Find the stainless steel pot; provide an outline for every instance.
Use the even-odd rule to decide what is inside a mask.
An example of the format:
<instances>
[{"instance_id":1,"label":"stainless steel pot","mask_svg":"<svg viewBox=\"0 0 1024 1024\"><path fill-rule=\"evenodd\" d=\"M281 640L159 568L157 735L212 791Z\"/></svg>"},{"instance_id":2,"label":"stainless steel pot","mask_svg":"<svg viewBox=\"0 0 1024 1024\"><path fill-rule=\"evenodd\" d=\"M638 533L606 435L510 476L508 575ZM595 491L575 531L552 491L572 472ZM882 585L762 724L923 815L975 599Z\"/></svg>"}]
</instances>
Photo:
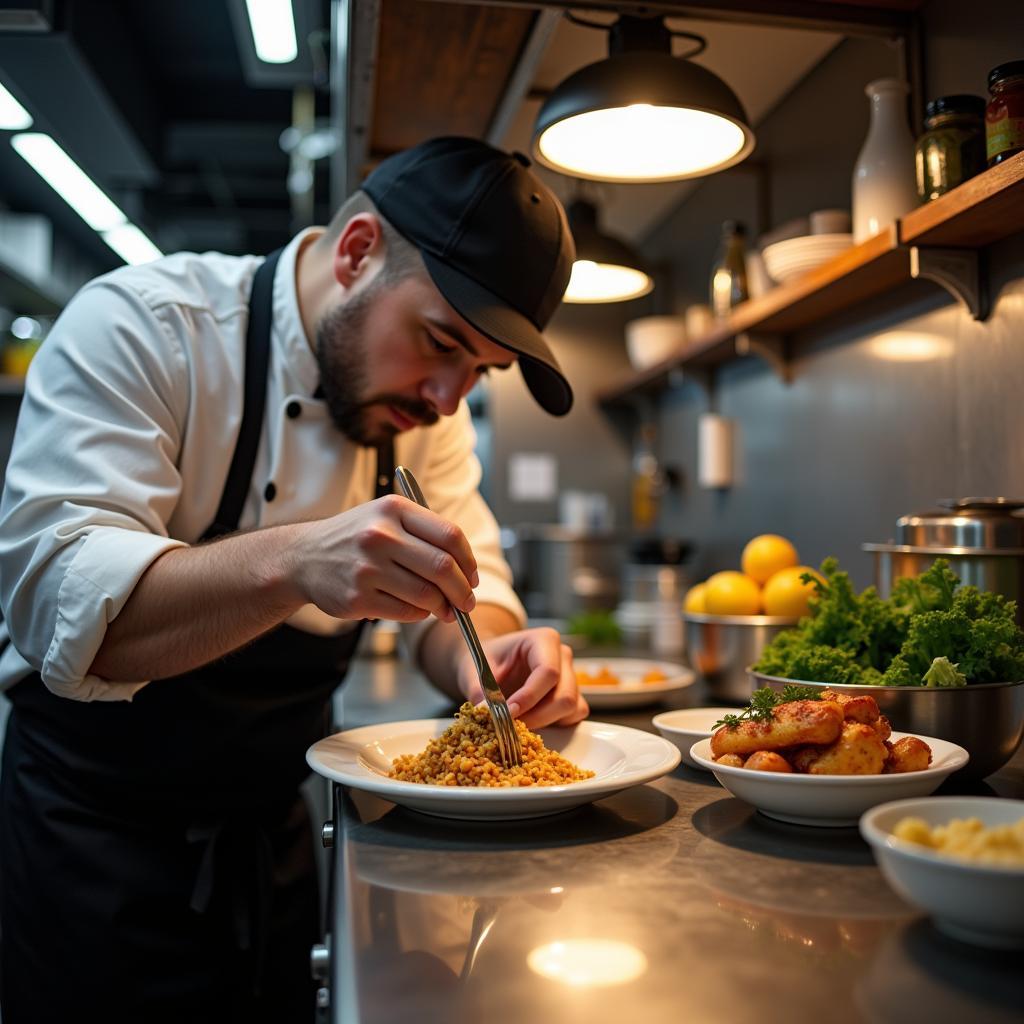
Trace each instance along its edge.
<instances>
[{"instance_id":1,"label":"stainless steel pot","mask_svg":"<svg viewBox=\"0 0 1024 1024\"><path fill-rule=\"evenodd\" d=\"M1024 509L1024 500L1001 498L947 499L940 501L938 510L904 516L898 520L895 541L887 544L866 543L861 549L874 553L876 586L882 597L890 596L894 580L918 575L930 567L938 557L946 558L963 583L1001 594L1017 603L1017 622L1024 626L1024 519L1019 510Z\"/></svg>"},{"instance_id":2,"label":"stainless steel pot","mask_svg":"<svg viewBox=\"0 0 1024 1024\"><path fill-rule=\"evenodd\" d=\"M835 685L772 677L750 670L754 688L768 686L777 691L791 683L855 695L864 694L872 696L895 730L940 738L964 747L970 755L970 763L957 774L958 778L982 778L997 770L1009 761L1024 737L1024 682L969 684L963 687L947 688Z\"/></svg>"}]
</instances>

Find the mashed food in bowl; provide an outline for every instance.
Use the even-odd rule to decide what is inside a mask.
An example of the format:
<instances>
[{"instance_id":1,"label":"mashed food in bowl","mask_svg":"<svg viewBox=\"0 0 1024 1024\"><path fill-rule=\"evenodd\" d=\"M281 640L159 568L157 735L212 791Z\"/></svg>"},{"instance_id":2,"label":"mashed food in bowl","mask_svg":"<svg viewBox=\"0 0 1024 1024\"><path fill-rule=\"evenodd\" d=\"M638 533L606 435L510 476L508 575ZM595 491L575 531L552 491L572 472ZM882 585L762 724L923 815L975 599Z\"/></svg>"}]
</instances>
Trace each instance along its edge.
<instances>
[{"instance_id":1,"label":"mashed food in bowl","mask_svg":"<svg viewBox=\"0 0 1024 1024\"><path fill-rule=\"evenodd\" d=\"M922 818L908 817L899 820L892 832L898 838L965 861L1013 867L1024 867L1024 818L1014 823L987 827L977 818L955 819L944 825L930 827Z\"/></svg>"},{"instance_id":2,"label":"mashed food in bowl","mask_svg":"<svg viewBox=\"0 0 1024 1024\"><path fill-rule=\"evenodd\" d=\"M556 752L546 748L541 737L529 731L521 721L513 721L522 749L522 765L508 768L502 764L496 736L487 706L475 707L467 701L460 708L454 724L440 736L430 741L421 754L399 756L393 760L389 777L399 781L445 786L520 787L561 785L593 777L595 772L579 768Z\"/></svg>"}]
</instances>

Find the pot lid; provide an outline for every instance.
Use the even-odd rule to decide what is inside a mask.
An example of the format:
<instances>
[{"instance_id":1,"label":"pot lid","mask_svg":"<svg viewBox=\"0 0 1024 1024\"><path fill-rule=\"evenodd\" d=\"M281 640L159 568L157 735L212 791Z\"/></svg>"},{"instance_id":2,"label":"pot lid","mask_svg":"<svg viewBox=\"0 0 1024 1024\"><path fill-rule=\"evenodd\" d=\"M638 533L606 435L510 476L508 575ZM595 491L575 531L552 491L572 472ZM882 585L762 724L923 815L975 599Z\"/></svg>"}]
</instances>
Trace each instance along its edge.
<instances>
[{"instance_id":1,"label":"pot lid","mask_svg":"<svg viewBox=\"0 0 1024 1024\"><path fill-rule=\"evenodd\" d=\"M997 497L969 497L956 499L949 498L937 500L938 510L901 516L897 521L896 540L898 544L923 547L1024 548L1024 499Z\"/></svg>"}]
</instances>

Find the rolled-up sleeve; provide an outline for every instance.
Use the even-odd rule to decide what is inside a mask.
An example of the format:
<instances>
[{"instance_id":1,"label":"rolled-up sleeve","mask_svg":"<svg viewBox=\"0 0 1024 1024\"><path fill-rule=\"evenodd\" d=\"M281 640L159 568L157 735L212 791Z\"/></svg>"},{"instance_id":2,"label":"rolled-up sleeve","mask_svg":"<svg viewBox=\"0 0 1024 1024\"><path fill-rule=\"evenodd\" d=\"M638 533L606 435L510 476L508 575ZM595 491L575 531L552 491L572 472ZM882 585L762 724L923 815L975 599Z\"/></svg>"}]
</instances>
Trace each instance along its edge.
<instances>
[{"instance_id":1,"label":"rolled-up sleeve","mask_svg":"<svg viewBox=\"0 0 1024 1024\"><path fill-rule=\"evenodd\" d=\"M107 629L150 564L165 551L184 544L168 536L167 524L181 493L177 462L188 399L186 360L171 326L129 289L102 279L81 291L58 320L30 367L0 508L0 603L13 646L55 694L80 700L127 699L147 681L112 683L88 674Z\"/></svg>"},{"instance_id":2,"label":"rolled-up sleeve","mask_svg":"<svg viewBox=\"0 0 1024 1024\"><path fill-rule=\"evenodd\" d=\"M456 415L442 420L431 430L429 443L421 445L411 454L409 463L421 485L431 510L459 526L467 537L477 561L480 583L474 592L478 603L499 606L509 611L523 627L526 622L526 612L512 587L512 573L501 551L499 526L479 491L481 468L474 451L475 435L467 405L462 403ZM403 636L413 658L418 658L419 646L426 632L436 620L428 619L423 622L403 624Z\"/></svg>"}]
</instances>

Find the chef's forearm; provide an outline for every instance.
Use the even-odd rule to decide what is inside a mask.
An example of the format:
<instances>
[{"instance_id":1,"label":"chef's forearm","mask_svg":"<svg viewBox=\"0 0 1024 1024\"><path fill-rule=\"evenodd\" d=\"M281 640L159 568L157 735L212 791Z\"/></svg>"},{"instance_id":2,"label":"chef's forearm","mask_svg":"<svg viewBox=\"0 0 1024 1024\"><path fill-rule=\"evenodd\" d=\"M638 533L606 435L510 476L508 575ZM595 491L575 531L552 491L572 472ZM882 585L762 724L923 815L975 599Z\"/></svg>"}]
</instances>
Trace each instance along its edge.
<instances>
[{"instance_id":1,"label":"chef's forearm","mask_svg":"<svg viewBox=\"0 0 1024 1024\"><path fill-rule=\"evenodd\" d=\"M291 555L300 526L283 526L232 536L209 544L171 549L156 559L142 576L119 615L111 623L89 672L113 682L138 681L169 677L206 664L242 646L284 621L306 602L294 581Z\"/></svg>"},{"instance_id":2,"label":"chef's forearm","mask_svg":"<svg viewBox=\"0 0 1024 1024\"><path fill-rule=\"evenodd\" d=\"M419 649L419 666L434 686L454 699L461 700L463 696L458 689L455 666L459 658L469 653L457 623L444 623L437 621L424 636ZM497 605L480 604L473 610L471 617L481 640L515 631L521 628L518 619L505 608Z\"/></svg>"}]
</instances>

